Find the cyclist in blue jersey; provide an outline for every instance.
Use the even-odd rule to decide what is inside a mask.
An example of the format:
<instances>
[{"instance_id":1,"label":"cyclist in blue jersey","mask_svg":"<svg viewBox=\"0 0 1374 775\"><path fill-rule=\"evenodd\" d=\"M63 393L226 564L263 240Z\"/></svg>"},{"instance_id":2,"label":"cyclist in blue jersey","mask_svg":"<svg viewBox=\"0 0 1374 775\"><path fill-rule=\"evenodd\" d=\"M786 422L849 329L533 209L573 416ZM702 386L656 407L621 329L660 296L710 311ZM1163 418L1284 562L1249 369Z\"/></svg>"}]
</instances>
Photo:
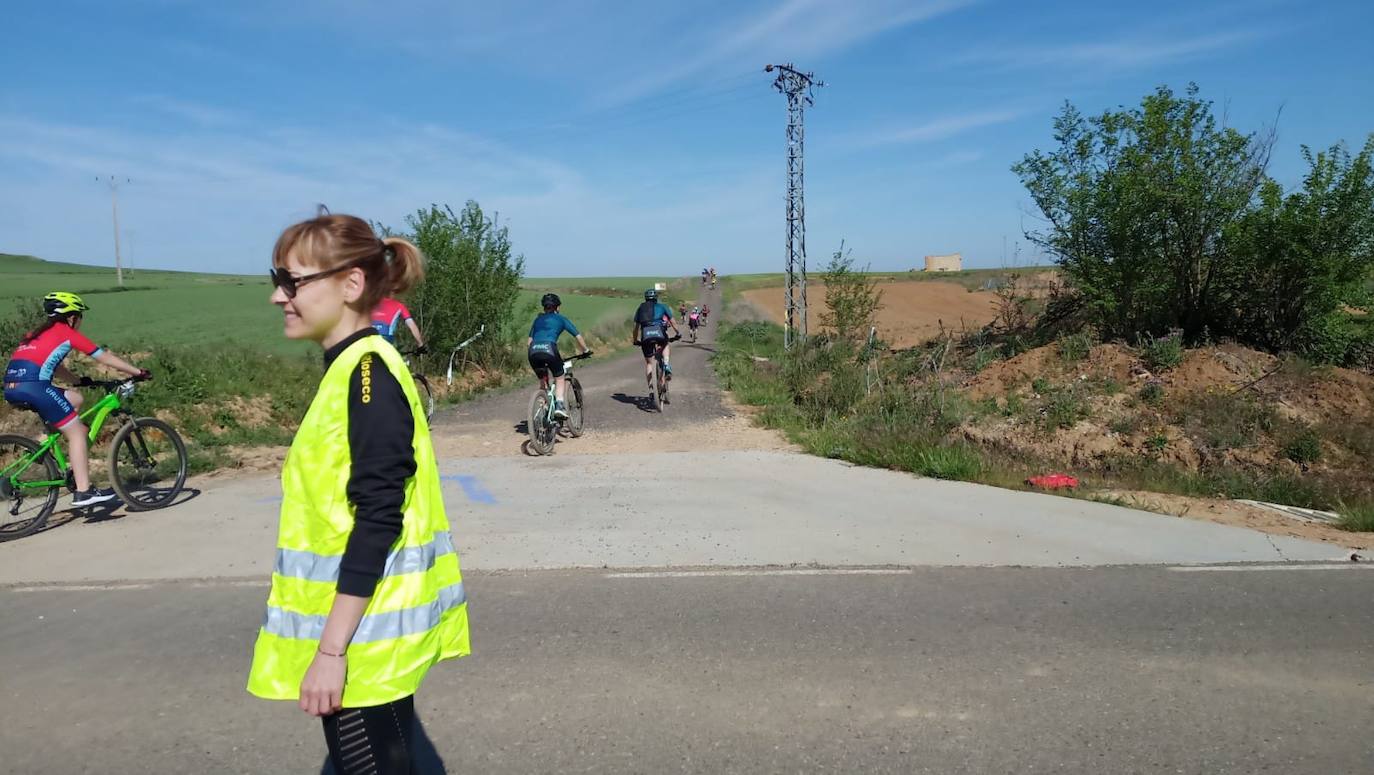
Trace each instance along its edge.
<instances>
[{"instance_id":1,"label":"cyclist in blue jersey","mask_svg":"<svg viewBox=\"0 0 1374 775\"><path fill-rule=\"evenodd\" d=\"M670 327L674 334L678 334L670 308L658 301L658 290L649 288L644 295L645 300L636 310L632 335L632 342L641 346L646 366L646 381L652 386L654 353L657 346L661 344L663 349L663 358L666 378L671 380L672 374L669 360L670 356L669 339L667 331Z\"/></svg>"},{"instance_id":2,"label":"cyclist in blue jersey","mask_svg":"<svg viewBox=\"0 0 1374 775\"><path fill-rule=\"evenodd\" d=\"M582 354L590 351L586 341L571 321L560 313L561 298L553 293L546 293L540 301L544 311L535 318L530 329L528 341L528 362L537 375L542 377L546 374L554 378L556 395L554 414L559 420L568 418L564 397L566 382L564 374L564 360L558 349L558 339L564 331L574 336Z\"/></svg>"}]
</instances>

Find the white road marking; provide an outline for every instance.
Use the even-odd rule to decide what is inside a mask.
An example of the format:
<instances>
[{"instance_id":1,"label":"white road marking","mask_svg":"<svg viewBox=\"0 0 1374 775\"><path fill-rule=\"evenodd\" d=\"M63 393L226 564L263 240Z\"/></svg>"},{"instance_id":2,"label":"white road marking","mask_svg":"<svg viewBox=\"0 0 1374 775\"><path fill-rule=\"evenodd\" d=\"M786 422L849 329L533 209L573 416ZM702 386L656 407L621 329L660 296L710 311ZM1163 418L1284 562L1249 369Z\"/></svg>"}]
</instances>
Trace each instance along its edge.
<instances>
[{"instance_id":1,"label":"white road marking","mask_svg":"<svg viewBox=\"0 0 1374 775\"><path fill-rule=\"evenodd\" d=\"M58 583L8 587L0 587L0 591L24 592L75 591L118 591L141 590L162 586L174 585L184 587L200 588L215 587L269 587L270 581L266 579L260 580L238 579L200 579L192 581L176 579L169 579L164 581L89 583Z\"/></svg>"},{"instance_id":2,"label":"white road marking","mask_svg":"<svg viewBox=\"0 0 1374 775\"><path fill-rule=\"evenodd\" d=\"M608 573L603 577L611 579L639 579L715 577L774 576L868 575L909 575L914 571L908 568L801 568L799 569L748 569L726 570L664 571L643 571Z\"/></svg>"},{"instance_id":3,"label":"white road marking","mask_svg":"<svg viewBox=\"0 0 1374 775\"><path fill-rule=\"evenodd\" d=\"M1329 563L1325 564L1303 564L1299 563L1289 564L1237 565L1195 566L1172 566L1167 569L1176 572L1237 572L1260 571L1280 571L1343 570L1374 569L1374 564L1346 562L1338 564Z\"/></svg>"}]
</instances>

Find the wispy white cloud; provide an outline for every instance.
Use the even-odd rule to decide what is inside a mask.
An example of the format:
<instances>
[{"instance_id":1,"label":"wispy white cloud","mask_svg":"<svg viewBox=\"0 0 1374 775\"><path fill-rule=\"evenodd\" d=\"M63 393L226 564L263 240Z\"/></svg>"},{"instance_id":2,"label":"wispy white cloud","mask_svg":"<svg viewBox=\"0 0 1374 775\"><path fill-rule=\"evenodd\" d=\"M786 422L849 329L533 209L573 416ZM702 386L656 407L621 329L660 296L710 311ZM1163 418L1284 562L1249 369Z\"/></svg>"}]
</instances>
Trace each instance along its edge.
<instances>
[{"instance_id":1,"label":"wispy white cloud","mask_svg":"<svg viewBox=\"0 0 1374 775\"><path fill-rule=\"evenodd\" d=\"M986 154L983 150L961 150L946 154L930 162L926 167L930 170L941 170L975 163L985 158Z\"/></svg>"},{"instance_id":2,"label":"wispy white cloud","mask_svg":"<svg viewBox=\"0 0 1374 775\"><path fill-rule=\"evenodd\" d=\"M863 149L894 145L913 144L943 140L959 136L978 129L1011 122L1027 114L1026 109L992 109L944 116L912 124L894 125L853 134L838 143L841 147Z\"/></svg>"},{"instance_id":3,"label":"wispy white cloud","mask_svg":"<svg viewBox=\"0 0 1374 775\"><path fill-rule=\"evenodd\" d=\"M640 98L699 75L759 67L771 61L813 58L845 49L881 33L953 12L973 4L976 0L784 0L764 9L719 18L713 26L682 42L685 53L673 59L663 57L672 64L647 68L644 74L610 86L595 101L601 105L614 105Z\"/></svg>"},{"instance_id":4,"label":"wispy white cloud","mask_svg":"<svg viewBox=\"0 0 1374 775\"><path fill-rule=\"evenodd\" d=\"M663 262L696 263L690 245L665 244L651 236L696 227L745 244L757 233L776 183L775 169L747 169L690 184L664 187L648 197L623 185L595 182L559 159L530 153L484 137L435 124L381 124L358 130L234 126L232 131L189 123L170 133L67 124L0 114L0 228L8 249L75 261L107 253L108 203L93 178L115 172L133 181L121 193L121 223L138 233L142 261L148 265L245 273L259 268L279 229L310 212L316 202L399 226L406 215L431 202L458 204L471 197L512 225L517 248L527 255L532 273L555 274L572 260L582 270L615 274L634 270L658 244ZM608 244L607 232L623 236Z\"/></svg>"},{"instance_id":5,"label":"wispy white cloud","mask_svg":"<svg viewBox=\"0 0 1374 775\"><path fill-rule=\"evenodd\" d=\"M232 111L194 101L181 99L159 94L142 94L131 97L129 101L131 105L137 108L150 110L193 123L200 126L220 126L236 122L238 116Z\"/></svg>"},{"instance_id":6,"label":"wispy white cloud","mask_svg":"<svg viewBox=\"0 0 1374 775\"><path fill-rule=\"evenodd\" d=\"M951 59L948 63L964 66L985 66L1008 69L1091 66L1100 70L1116 70L1157 66L1199 58L1225 50L1257 42L1273 35L1273 30L1253 28L1226 31L1189 37L1162 35L1154 37L1136 37L1100 42L1049 44L1026 46L989 46L976 48Z\"/></svg>"},{"instance_id":7,"label":"wispy white cloud","mask_svg":"<svg viewBox=\"0 0 1374 775\"><path fill-rule=\"evenodd\" d=\"M795 61L804 65L885 33L958 11L985 0L698 0L692 3L627 3L622 0L516 0L478 5L430 0L394 0L385 4L347 0L303 0L285 5L267 0L242 0L237 3L201 5L196 10L220 24L251 29L297 27L327 30L359 48L467 71L479 60L483 71L526 75L563 84L569 94L594 109L613 108L673 89L744 72L755 73L770 61ZM221 52L192 43L178 43L190 55L232 68Z\"/></svg>"}]
</instances>

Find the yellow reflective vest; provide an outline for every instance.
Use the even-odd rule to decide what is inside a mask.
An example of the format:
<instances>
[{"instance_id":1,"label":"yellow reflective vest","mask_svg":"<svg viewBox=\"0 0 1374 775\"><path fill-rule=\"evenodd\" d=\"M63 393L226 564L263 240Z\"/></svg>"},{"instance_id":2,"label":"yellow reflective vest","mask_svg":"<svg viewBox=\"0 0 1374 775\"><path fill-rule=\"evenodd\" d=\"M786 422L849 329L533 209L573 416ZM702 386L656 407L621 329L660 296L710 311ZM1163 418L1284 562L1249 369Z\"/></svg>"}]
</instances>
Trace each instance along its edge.
<instances>
[{"instance_id":1,"label":"yellow reflective vest","mask_svg":"<svg viewBox=\"0 0 1374 775\"><path fill-rule=\"evenodd\" d=\"M394 375L408 398L414 419L415 475L406 482L402 533L386 559L383 575L348 648L347 676L342 699L343 707L369 707L414 695L431 665L442 660L470 653L465 596L457 555L443 505L439 476L424 412L408 369L396 349L377 336L367 336L347 347L329 367L293 441L282 471L283 498L275 563L266 615L257 639L247 689L254 695L269 699L298 699L301 682L315 655L335 594L342 556L354 524L354 508L345 494L351 467L348 433L348 394L351 375L362 364L365 401L372 369L386 368Z\"/></svg>"}]
</instances>

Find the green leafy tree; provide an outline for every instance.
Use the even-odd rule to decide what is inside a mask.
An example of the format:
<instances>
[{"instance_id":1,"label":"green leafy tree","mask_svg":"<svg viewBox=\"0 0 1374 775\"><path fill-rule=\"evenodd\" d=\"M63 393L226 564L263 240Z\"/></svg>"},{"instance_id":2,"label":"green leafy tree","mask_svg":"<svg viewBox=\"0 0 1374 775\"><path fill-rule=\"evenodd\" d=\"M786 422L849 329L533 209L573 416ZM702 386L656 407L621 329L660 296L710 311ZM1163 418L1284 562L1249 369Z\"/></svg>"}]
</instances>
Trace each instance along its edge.
<instances>
[{"instance_id":1,"label":"green leafy tree","mask_svg":"<svg viewBox=\"0 0 1374 775\"><path fill-rule=\"evenodd\" d=\"M473 346L473 359L487 367L507 367L511 358L509 344L515 333L514 315L525 258L513 252L508 230L487 217L475 201L469 201L459 214L446 205L432 205L406 218L411 238L427 257L426 278L409 296L419 324L434 352L445 354L485 324L486 335Z\"/></svg>"},{"instance_id":2,"label":"green leafy tree","mask_svg":"<svg viewBox=\"0 0 1374 775\"><path fill-rule=\"evenodd\" d=\"M832 330L837 340L856 345L867 337L881 302L881 292L873 281L862 272L854 269L851 251L846 251L842 242L839 250L834 253L824 275L826 288L825 300L827 309L821 316L822 325Z\"/></svg>"},{"instance_id":3,"label":"green leafy tree","mask_svg":"<svg viewBox=\"0 0 1374 775\"><path fill-rule=\"evenodd\" d=\"M1045 228L1026 235L1052 255L1076 288L1078 300L1104 336L1135 337L1143 333L1161 334L1178 327L1188 340L1196 340L1230 314L1237 274L1224 252L1223 234L1248 211L1263 180L1274 135L1245 134L1218 124L1210 102L1197 98L1198 88L1191 84L1182 97L1163 86L1144 98L1140 107L1110 111L1089 119L1068 103L1054 123L1057 148L1049 152L1034 151L1013 167L1045 219Z\"/></svg>"},{"instance_id":4,"label":"green leafy tree","mask_svg":"<svg viewBox=\"0 0 1374 775\"><path fill-rule=\"evenodd\" d=\"M1369 309L1371 299L1369 280L1374 269L1374 136L1369 137L1360 153L1352 156L1342 143L1315 154L1305 146L1302 151L1309 168L1301 189L1285 196L1279 184L1269 180L1261 190L1258 205L1228 231L1227 247L1234 257L1238 281L1235 329L1237 337L1270 350L1296 350L1322 361L1345 361L1362 336L1352 324L1347 308Z\"/></svg>"}]
</instances>

